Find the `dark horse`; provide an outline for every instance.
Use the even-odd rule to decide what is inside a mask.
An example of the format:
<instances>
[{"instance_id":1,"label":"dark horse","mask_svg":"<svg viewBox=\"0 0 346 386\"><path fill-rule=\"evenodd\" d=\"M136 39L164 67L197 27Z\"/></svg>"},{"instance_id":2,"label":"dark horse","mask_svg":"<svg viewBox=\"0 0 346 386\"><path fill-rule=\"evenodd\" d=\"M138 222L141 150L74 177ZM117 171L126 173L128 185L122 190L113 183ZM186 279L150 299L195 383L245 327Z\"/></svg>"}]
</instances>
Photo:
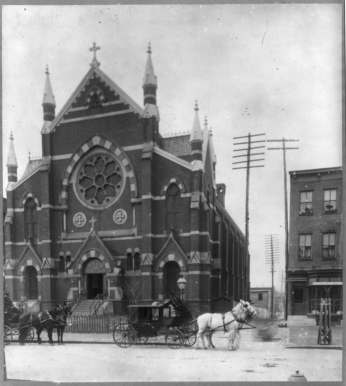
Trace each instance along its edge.
<instances>
[{"instance_id":1,"label":"dark horse","mask_svg":"<svg viewBox=\"0 0 346 386\"><path fill-rule=\"evenodd\" d=\"M52 337L53 328L55 327L55 319L60 318L63 312L61 307L54 307L48 311L36 313L31 312L22 314L19 319L19 339L20 345L24 345L25 338L28 328L32 327L36 328L38 343L41 344L41 340L40 335L45 328L48 334L50 344L54 345Z\"/></svg>"},{"instance_id":2,"label":"dark horse","mask_svg":"<svg viewBox=\"0 0 346 386\"><path fill-rule=\"evenodd\" d=\"M72 307L71 303L64 303L61 307L61 313L56 317L55 322L56 320L55 327L57 330L58 340L58 344L64 344L63 341L63 336L68 316L69 318L72 314Z\"/></svg>"}]
</instances>

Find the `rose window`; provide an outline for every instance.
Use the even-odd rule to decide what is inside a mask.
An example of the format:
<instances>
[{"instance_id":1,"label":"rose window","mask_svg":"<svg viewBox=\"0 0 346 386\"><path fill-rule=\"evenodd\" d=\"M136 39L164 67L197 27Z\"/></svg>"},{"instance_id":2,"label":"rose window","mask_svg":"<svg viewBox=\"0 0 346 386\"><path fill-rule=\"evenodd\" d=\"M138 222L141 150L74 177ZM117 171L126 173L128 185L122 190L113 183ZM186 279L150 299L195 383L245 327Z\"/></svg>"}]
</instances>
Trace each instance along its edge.
<instances>
[{"instance_id":1,"label":"rose window","mask_svg":"<svg viewBox=\"0 0 346 386\"><path fill-rule=\"evenodd\" d=\"M107 155L98 155L90 158L83 164L79 171L77 181L79 194L85 202L95 207L104 206L113 202L119 197L123 186L124 180L121 167L115 159Z\"/></svg>"}]
</instances>

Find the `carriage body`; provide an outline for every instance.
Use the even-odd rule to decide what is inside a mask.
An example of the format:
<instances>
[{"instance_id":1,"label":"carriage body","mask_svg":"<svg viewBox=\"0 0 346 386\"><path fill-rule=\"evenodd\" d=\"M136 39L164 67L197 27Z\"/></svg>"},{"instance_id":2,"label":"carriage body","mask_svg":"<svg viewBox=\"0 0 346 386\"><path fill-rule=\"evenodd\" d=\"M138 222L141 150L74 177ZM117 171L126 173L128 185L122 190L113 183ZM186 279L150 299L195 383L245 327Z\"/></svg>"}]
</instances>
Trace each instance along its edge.
<instances>
[{"instance_id":1,"label":"carriage body","mask_svg":"<svg viewBox=\"0 0 346 386\"><path fill-rule=\"evenodd\" d=\"M190 346L195 343L196 335L194 331L190 329L184 324L180 323L179 312L168 303L156 305L134 305L128 306L128 318L122 319L118 325L116 325L113 331L113 340L121 347L129 347L133 344L146 343L149 338L157 338L163 335L167 345L171 348L179 348L182 346ZM187 332L188 336L184 333Z\"/></svg>"},{"instance_id":2,"label":"carriage body","mask_svg":"<svg viewBox=\"0 0 346 386\"><path fill-rule=\"evenodd\" d=\"M19 319L21 314L20 313L18 309L14 307L9 307L9 308L5 309L4 314L4 341L5 345L7 345L11 343L13 339L14 336L19 335ZM27 341L31 341L35 338L35 333L33 328L29 328L26 333L25 340ZM11 312L13 308L15 312Z\"/></svg>"}]
</instances>

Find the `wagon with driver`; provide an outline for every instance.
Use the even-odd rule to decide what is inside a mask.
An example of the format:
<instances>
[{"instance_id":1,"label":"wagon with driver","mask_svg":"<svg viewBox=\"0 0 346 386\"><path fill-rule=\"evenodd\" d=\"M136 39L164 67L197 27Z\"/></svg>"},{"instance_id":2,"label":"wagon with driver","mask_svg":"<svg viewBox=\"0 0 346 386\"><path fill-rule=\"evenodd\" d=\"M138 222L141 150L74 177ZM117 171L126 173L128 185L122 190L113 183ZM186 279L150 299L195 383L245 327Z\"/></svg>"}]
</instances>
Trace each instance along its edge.
<instances>
[{"instance_id":1,"label":"wagon with driver","mask_svg":"<svg viewBox=\"0 0 346 386\"><path fill-rule=\"evenodd\" d=\"M5 310L4 315L4 344L6 345L10 344L15 336L19 335L19 318L21 314L17 308L13 306ZM29 328L26 332L25 339L27 341L31 341L35 338L35 333L33 328Z\"/></svg>"},{"instance_id":2,"label":"wagon with driver","mask_svg":"<svg viewBox=\"0 0 346 386\"><path fill-rule=\"evenodd\" d=\"M135 344L145 343L152 338L164 337L164 340L168 347L173 349L177 349L183 346L192 346L196 341L196 332L192 327L193 322L191 314L186 306L183 302L178 303L176 298L164 304L155 303L150 305L134 305L128 306L128 317L122 317L118 323L114 326L113 333L114 342L119 346L125 348L129 347Z\"/></svg>"}]
</instances>

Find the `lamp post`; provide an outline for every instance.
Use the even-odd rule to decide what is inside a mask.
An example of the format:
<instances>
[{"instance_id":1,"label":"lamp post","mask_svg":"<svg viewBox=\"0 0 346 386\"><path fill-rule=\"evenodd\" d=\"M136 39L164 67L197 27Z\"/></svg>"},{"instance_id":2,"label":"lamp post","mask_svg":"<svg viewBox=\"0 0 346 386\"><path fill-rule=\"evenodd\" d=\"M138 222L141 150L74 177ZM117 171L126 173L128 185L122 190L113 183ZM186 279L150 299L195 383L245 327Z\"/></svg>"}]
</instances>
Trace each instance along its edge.
<instances>
[{"instance_id":1,"label":"lamp post","mask_svg":"<svg viewBox=\"0 0 346 386\"><path fill-rule=\"evenodd\" d=\"M182 273L181 272L178 280L177 283L181 293L181 299L183 302L184 298L184 292L187 282L184 277Z\"/></svg>"}]
</instances>

